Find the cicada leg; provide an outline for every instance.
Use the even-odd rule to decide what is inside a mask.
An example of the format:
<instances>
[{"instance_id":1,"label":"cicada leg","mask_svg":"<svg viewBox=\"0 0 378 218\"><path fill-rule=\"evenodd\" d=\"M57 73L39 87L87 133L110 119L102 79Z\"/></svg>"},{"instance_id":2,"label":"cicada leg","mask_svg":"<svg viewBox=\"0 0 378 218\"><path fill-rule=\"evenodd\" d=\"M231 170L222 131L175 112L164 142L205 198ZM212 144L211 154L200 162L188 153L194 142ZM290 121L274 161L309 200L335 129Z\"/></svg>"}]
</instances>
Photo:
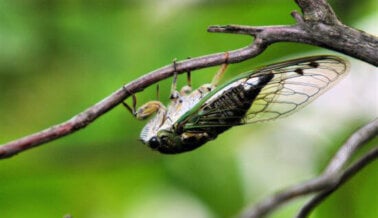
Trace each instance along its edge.
<instances>
[{"instance_id":1,"label":"cicada leg","mask_svg":"<svg viewBox=\"0 0 378 218\"><path fill-rule=\"evenodd\" d=\"M180 94L183 95L188 95L192 92L191 79L191 72L189 71L187 71L187 85L183 86L180 91Z\"/></svg>"},{"instance_id":2,"label":"cicada leg","mask_svg":"<svg viewBox=\"0 0 378 218\"><path fill-rule=\"evenodd\" d=\"M225 56L226 60L224 64L222 64L220 69L219 69L215 75L212 80L211 85L215 87L218 85L224 74L225 73L228 66L228 59L229 55L227 51L225 54Z\"/></svg>"},{"instance_id":3,"label":"cicada leg","mask_svg":"<svg viewBox=\"0 0 378 218\"><path fill-rule=\"evenodd\" d=\"M228 52L226 52L225 55L226 59L225 63L221 65L221 67L214 76L211 83L202 85L198 90L201 94L203 96L205 95L216 88L218 85L220 81L224 75L228 66Z\"/></svg>"},{"instance_id":4,"label":"cicada leg","mask_svg":"<svg viewBox=\"0 0 378 218\"><path fill-rule=\"evenodd\" d=\"M180 94L184 96L185 95L189 95L192 91L191 76L191 72L189 69L187 72L187 85L183 86L180 91ZM190 59L190 57L187 58Z\"/></svg>"},{"instance_id":5,"label":"cicada leg","mask_svg":"<svg viewBox=\"0 0 378 218\"><path fill-rule=\"evenodd\" d=\"M176 68L176 59L173 60L173 64L174 72L173 79L171 87L170 99L173 101L175 101L180 97L180 93L177 90L177 78L178 76Z\"/></svg>"},{"instance_id":6,"label":"cicada leg","mask_svg":"<svg viewBox=\"0 0 378 218\"><path fill-rule=\"evenodd\" d=\"M200 145L212 139L207 132L185 132L181 134L181 139L184 144L198 144Z\"/></svg>"},{"instance_id":7,"label":"cicada leg","mask_svg":"<svg viewBox=\"0 0 378 218\"><path fill-rule=\"evenodd\" d=\"M136 116L136 104L137 102L135 94L132 94L132 97L133 103L131 108L126 102L122 102L123 106L134 116Z\"/></svg>"},{"instance_id":8,"label":"cicada leg","mask_svg":"<svg viewBox=\"0 0 378 218\"><path fill-rule=\"evenodd\" d=\"M159 101L149 101L137 109L135 113L135 117L140 120L143 120L155 113L163 112L164 115L166 111L166 110L165 106Z\"/></svg>"},{"instance_id":9,"label":"cicada leg","mask_svg":"<svg viewBox=\"0 0 378 218\"><path fill-rule=\"evenodd\" d=\"M156 98L159 102L160 100L160 88L159 84L157 84L156 89Z\"/></svg>"}]
</instances>

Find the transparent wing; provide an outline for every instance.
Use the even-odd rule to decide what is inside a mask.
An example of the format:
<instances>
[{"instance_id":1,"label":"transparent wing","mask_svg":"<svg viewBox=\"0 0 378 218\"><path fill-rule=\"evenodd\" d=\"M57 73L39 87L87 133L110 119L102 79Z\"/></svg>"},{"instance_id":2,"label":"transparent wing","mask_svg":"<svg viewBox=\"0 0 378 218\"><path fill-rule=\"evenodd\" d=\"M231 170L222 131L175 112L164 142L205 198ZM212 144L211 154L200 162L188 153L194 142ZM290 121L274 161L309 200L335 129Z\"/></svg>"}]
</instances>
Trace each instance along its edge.
<instances>
[{"instance_id":1,"label":"transparent wing","mask_svg":"<svg viewBox=\"0 0 378 218\"><path fill-rule=\"evenodd\" d=\"M270 65L242 75L211 92L181 119L185 125L186 129L196 128L217 127L224 127L271 120L288 115L296 111L312 101L337 82L347 72L348 64L345 60L335 56L315 56L292 60Z\"/></svg>"},{"instance_id":2,"label":"transparent wing","mask_svg":"<svg viewBox=\"0 0 378 218\"><path fill-rule=\"evenodd\" d=\"M289 115L311 102L335 84L345 75L348 70L348 63L344 60L335 56L319 56L321 57L316 57L300 59L296 61L289 61L287 66L282 62L283 66L278 68L270 67L259 73L264 73L268 71L272 71L275 77L264 87L256 98L248 111L246 116L243 122L248 123L252 123L262 121L266 121Z\"/></svg>"}]
</instances>

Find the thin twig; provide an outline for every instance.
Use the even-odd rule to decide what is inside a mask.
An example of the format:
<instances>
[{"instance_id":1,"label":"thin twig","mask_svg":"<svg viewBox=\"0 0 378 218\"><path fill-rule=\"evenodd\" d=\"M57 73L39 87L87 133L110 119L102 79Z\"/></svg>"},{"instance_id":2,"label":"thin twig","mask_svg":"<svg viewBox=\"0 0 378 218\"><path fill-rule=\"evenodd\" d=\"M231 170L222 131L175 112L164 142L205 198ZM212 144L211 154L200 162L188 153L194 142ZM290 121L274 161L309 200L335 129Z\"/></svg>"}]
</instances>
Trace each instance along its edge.
<instances>
[{"instance_id":1,"label":"thin twig","mask_svg":"<svg viewBox=\"0 0 378 218\"><path fill-rule=\"evenodd\" d=\"M339 180L342 173L341 171L346 162L357 149L362 147L366 142L377 136L378 130L378 119L376 119L354 132L331 160L328 166L320 176L305 182L295 185L269 197L259 203L254 205L245 212L243 213L242 217L253 218L263 217L288 201L297 197L328 189L329 188L334 186ZM340 158L340 154L345 155L348 159ZM335 170L330 171L331 168Z\"/></svg>"},{"instance_id":2,"label":"thin twig","mask_svg":"<svg viewBox=\"0 0 378 218\"><path fill-rule=\"evenodd\" d=\"M247 34L252 36L256 39L249 46L233 51L228 51L228 58L225 58L225 53L218 53L177 62L176 66L178 73L209 67L222 64L226 62L231 63L237 63L255 57L261 53L270 45L277 42L297 42L320 46L341 52L347 55L358 58L374 65L378 66L378 38L361 31L340 24L330 7L325 0L318 1L312 0L296 0L303 12L303 18L298 12L293 12L292 15L297 21L297 25L283 26L252 27L235 25L219 26L213 26L208 29L209 32L226 32L238 34ZM28 136L0 145L0 160L9 157L21 152L75 132L85 127L102 115L119 104L132 94L141 91L145 88L157 82L173 75L174 70L172 65L166 65L139 78L122 87L98 103L90 107L84 111L64 122Z\"/></svg>"},{"instance_id":3,"label":"thin twig","mask_svg":"<svg viewBox=\"0 0 378 218\"><path fill-rule=\"evenodd\" d=\"M342 174L338 180L335 185L323 191L318 194L312 199L303 207L302 208L297 216L297 218L304 218L308 216L311 211L336 190L343 184L346 182L362 169L374 160L378 159L378 146L375 146L374 148L357 161L353 164Z\"/></svg>"},{"instance_id":4,"label":"thin twig","mask_svg":"<svg viewBox=\"0 0 378 218\"><path fill-rule=\"evenodd\" d=\"M378 117L371 122L366 125L354 133L347 141L343 147L341 147L331 161L331 162L327 167L324 173L325 174L333 174L339 172L345 166L347 162L361 145L362 145L369 141L378 135Z\"/></svg>"}]
</instances>

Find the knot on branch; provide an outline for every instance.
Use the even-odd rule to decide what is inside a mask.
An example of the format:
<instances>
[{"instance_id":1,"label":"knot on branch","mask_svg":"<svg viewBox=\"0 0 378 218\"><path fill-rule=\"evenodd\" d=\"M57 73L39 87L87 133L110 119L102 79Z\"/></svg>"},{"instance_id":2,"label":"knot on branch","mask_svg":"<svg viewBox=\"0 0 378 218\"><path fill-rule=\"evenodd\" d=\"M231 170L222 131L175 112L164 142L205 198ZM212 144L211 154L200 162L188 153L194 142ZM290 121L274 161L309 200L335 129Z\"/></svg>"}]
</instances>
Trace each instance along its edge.
<instances>
[{"instance_id":1,"label":"knot on branch","mask_svg":"<svg viewBox=\"0 0 378 218\"><path fill-rule=\"evenodd\" d=\"M338 19L331 6L324 0L316 0L318 1L313 0L309 1L310 0L295 0L301 9L303 14L303 20L307 22L316 23L322 23L330 25L338 25L342 23L338 20Z\"/></svg>"}]
</instances>

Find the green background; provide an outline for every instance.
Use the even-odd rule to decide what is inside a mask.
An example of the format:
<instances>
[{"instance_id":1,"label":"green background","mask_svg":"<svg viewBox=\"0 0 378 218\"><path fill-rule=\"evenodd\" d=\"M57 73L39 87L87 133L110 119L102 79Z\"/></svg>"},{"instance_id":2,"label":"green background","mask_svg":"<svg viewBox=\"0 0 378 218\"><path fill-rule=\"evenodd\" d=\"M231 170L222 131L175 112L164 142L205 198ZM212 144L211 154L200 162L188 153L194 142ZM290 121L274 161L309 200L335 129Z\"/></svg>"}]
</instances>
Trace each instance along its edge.
<instances>
[{"instance_id":1,"label":"green background","mask_svg":"<svg viewBox=\"0 0 378 218\"><path fill-rule=\"evenodd\" d=\"M116 107L83 130L0 162L0 218L39 217L62 217L69 213L75 218L166 217L230 217L239 213L250 204L280 189L318 175L343 141L357 128L377 116L377 69L350 58L352 65L351 76L308 107L292 116L275 122L236 127L193 152L170 156L158 154L139 142L139 134L145 123L136 120L121 106ZM0 144L10 141L66 120L102 99L125 84L148 72L170 63L175 58L181 59L240 48L251 43L251 37L227 34L207 33L206 27L217 24L274 25L294 24L289 14L293 10L299 10L294 1L284 0L264 1L166 0L162 1L134 0L58 0L54 1L42 0L0 0ZM376 217L378 197L378 164L374 162L318 207L311 217ZM316 53L328 54L333 52L312 46L290 43L279 43L268 48L262 55L242 63L230 66L225 80L261 64ZM376 25L378 6L375 0L353 1L332 1L335 11L344 23L371 32ZM277 211L272 217L292 217L308 198L301 198ZM217 67L192 73L194 87L210 81ZM139 105L156 97L154 86L137 95ZM167 103L171 79L160 82L160 99ZM180 86L185 83L185 77L179 77Z\"/></svg>"}]
</instances>

